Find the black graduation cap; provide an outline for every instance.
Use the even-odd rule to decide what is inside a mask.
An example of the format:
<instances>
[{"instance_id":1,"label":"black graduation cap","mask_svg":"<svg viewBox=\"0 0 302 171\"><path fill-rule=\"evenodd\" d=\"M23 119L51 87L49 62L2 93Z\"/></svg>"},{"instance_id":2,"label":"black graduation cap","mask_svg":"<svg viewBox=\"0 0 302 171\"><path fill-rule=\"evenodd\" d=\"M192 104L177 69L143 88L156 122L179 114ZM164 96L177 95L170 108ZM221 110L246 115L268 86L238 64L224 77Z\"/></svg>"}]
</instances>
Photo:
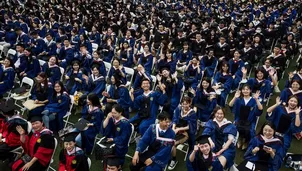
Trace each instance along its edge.
<instances>
[{"instance_id":1,"label":"black graduation cap","mask_svg":"<svg viewBox=\"0 0 302 171\"><path fill-rule=\"evenodd\" d=\"M120 159L116 157L110 157L108 158L107 159L107 165L110 166L115 166L119 168L120 164Z\"/></svg>"},{"instance_id":2,"label":"black graduation cap","mask_svg":"<svg viewBox=\"0 0 302 171\"><path fill-rule=\"evenodd\" d=\"M38 121L43 122L42 117L43 116L33 116L30 118L30 122L34 122Z\"/></svg>"},{"instance_id":3,"label":"black graduation cap","mask_svg":"<svg viewBox=\"0 0 302 171\"><path fill-rule=\"evenodd\" d=\"M196 139L197 144L204 144L208 143L209 145L209 139L208 141L209 136L203 135L202 135L197 138Z\"/></svg>"},{"instance_id":4,"label":"black graduation cap","mask_svg":"<svg viewBox=\"0 0 302 171\"><path fill-rule=\"evenodd\" d=\"M0 104L0 111L4 114L10 116L14 115L15 113L16 106L15 105L13 101L14 100L10 100L2 102Z\"/></svg>"},{"instance_id":5,"label":"black graduation cap","mask_svg":"<svg viewBox=\"0 0 302 171\"><path fill-rule=\"evenodd\" d=\"M76 136L80 134L77 132L71 132L69 133L68 133L64 135L63 136L62 138L63 142L71 142L71 141L75 142Z\"/></svg>"},{"instance_id":6,"label":"black graduation cap","mask_svg":"<svg viewBox=\"0 0 302 171\"><path fill-rule=\"evenodd\" d=\"M77 123L74 124L74 127L78 129L79 131L83 131L87 129L88 127L87 126L88 122L89 124L90 122L84 119L80 119Z\"/></svg>"}]
</instances>

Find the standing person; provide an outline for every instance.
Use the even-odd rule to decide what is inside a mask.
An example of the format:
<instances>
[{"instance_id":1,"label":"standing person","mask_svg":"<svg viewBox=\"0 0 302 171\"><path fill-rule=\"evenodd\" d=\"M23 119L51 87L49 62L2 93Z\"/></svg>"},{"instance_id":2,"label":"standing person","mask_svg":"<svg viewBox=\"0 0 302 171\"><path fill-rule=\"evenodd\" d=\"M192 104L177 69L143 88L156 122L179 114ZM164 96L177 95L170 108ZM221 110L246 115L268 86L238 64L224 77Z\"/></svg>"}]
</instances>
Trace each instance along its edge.
<instances>
[{"instance_id":1,"label":"standing person","mask_svg":"<svg viewBox=\"0 0 302 171\"><path fill-rule=\"evenodd\" d=\"M260 93L261 92L257 91L252 98L251 93L251 88L246 84L242 87L241 91L237 90L233 99L229 102L229 106L232 107L232 112L235 116L235 124L239 132L240 136L238 140L237 147L239 148L246 149L248 144L247 144L251 138L255 136L255 132L256 122L257 118L256 117L262 114L263 107L259 100Z\"/></svg>"},{"instance_id":2,"label":"standing person","mask_svg":"<svg viewBox=\"0 0 302 171\"><path fill-rule=\"evenodd\" d=\"M168 163L172 147L174 143L175 134L173 130L169 126L171 121L168 113L164 112L158 115L159 123L151 125L147 130L138 144L130 166L130 171L138 171L143 168L147 171L159 171L163 170ZM146 152L145 150L148 146L148 150Z\"/></svg>"},{"instance_id":3,"label":"standing person","mask_svg":"<svg viewBox=\"0 0 302 171\"><path fill-rule=\"evenodd\" d=\"M42 171L46 170L51 160L52 154L54 153L55 143L54 137L52 132L48 129L44 127L41 116L35 116L30 119L33 129L34 130L27 135L25 134L25 130L20 126L15 127L20 135L20 140L22 144L24 151L23 157L12 164L12 171L38 171L36 170Z\"/></svg>"},{"instance_id":4,"label":"standing person","mask_svg":"<svg viewBox=\"0 0 302 171\"><path fill-rule=\"evenodd\" d=\"M78 133L69 133L63 136L64 140L63 138L64 145L64 149L61 150L59 156L59 171L89 171L89 167L88 163L87 158L83 150L76 145L75 139Z\"/></svg>"}]
</instances>

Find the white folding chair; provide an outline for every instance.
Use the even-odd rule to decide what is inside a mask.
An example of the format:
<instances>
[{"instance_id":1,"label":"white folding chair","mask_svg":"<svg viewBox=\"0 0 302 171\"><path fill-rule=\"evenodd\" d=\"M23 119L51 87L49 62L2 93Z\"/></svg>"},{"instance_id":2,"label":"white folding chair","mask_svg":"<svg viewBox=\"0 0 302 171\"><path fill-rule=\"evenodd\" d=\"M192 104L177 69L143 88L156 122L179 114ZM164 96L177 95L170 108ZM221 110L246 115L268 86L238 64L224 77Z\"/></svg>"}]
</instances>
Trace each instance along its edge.
<instances>
[{"instance_id":1,"label":"white folding chair","mask_svg":"<svg viewBox=\"0 0 302 171\"><path fill-rule=\"evenodd\" d=\"M46 63L46 61L39 59L39 63L41 67Z\"/></svg>"},{"instance_id":2,"label":"white folding chair","mask_svg":"<svg viewBox=\"0 0 302 171\"><path fill-rule=\"evenodd\" d=\"M130 80L128 82L128 78L127 81L126 86L129 90L130 88L133 80L134 74L134 70L132 68L124 67L126 73L126 77L129 76L130 76Z\"/></svg>"},{"instance_id":3,"label":"white folding chair","mask_svg":"<svg viewBox=\"0 0 302 171\"><path fill-rule=\"evenodd\" d=\"M95 43L91 43L92 45L92 49L93 51L97 51L99 45Z\"/></svg>"},{"instance_id":4,"label":"white folding chair","mask_svg":"<svg viewBox=\"0 0 302 171\"><path fill-rule=\"evenodd\" d=\"M48 167L46 171L49 171L49 169L55 171L57 170L52 167L51 166L52 162L53 164L54 159L53 159L58 143L58 142L56 138L54 138L55 144L54 151L52 155L51 160Z\"/></svg>"},{"instance_id":5,"label":"white folding chair","mask_svg":"<svg viewBox=\"0 0 302 171\"><path fill-rule=\"evenodd\" d=\"M0 45L0 57L2 55L4 48L4 46L2 45Z\"/></svg>"},{"instance_id":6,"label":"white folding chair","mask_svg":"<svg viewBox=\"0 0 302 171\"><path fill-rule=\"evenodd\" d=\"M60 67L58 68L60 68L61 76L60 81L63 81L64 72L65 72L64 68Z\"/></svg>"},{"instance_id":7,"label":"white folding chair","mask_svg":"<svg viewBox=\"0 0 302 171\"><path fill-rule=\"evenodd\" d=\"M128 143L128 148L130 145L132 137L134 134L134 129L135 129L133 124L131 123L130 122L131 126L131 133ZM134 158L128 154L126 154L125 157Z\"/></svg>"},{"instance_id":8,"label":"white folding chair","mask_svg":"<svg viewBox=\"0 0 302 171\"><path fill-rule=\"evenodd\" d=\"M107 62L104 61L105 68L107 73L106 77L106 81L107 80L109 73L110 70L112 66L111 63Z\"/></svg>"},{"instance_id":9,"label":"white folding chair","mask_svg":"<svg viewBox=\"0 0 302 171\"><path fill-rule=\"evenodd\" d=\"M156 76L152 75L151 74L152 82L152 90L156 89L155 88L156 82L157 84L157 80Z\"/></svg>"},{"instance_id":10,"label":"white folding chair","mask_svg":"<svg viewBox=\"0 0 302 171\"><path fill-rule=\"evenodd\" d=\"M88 156L87 158L87 162L90 170L91 164L91 160Z\"/></svg>"},{"instance_id":11,"label":"white folding chair","mask_svg":"<svg viewBox=\"0 0 302 171\"><path fill-rule=\"evenodd\" d=\"M74 104L74 96L70 95L69 98L70 96L70 106L69 110L65 115L64 117L63 115L63 122L65 122L64 128L68 127L67 126L67 124L75 125L73 123L69 122L69 118L71 114L72 109Z\"/></svg>"},{"instance_id":12,"label":"white folding chair","mask_svg":"<svg viewBox=\"0 0 302 171\"><path fill-rule=\"evenodd\" d=\"M16 55L17 51L16 53L16 50L12 49L9 49L7 55L8 58L11 54L12 56Z\"/></svg>"},{"instance_id":13,"label":"white folding chair","mask_svg":"<svg viewBox=\"0 0 302 171\"><path fill-rule=\"evenodd\" d=\"M186 161L189 150L189 146L188 143L185 143L177 145L176 149L184 153L185 153L184 161Z\"/></svg>"},{"instance_id":14,"label":"white folding chair","mask_svg":"<svg viewBox=\"0 0 302 171\"><path fill-rule=\"evenodd\" d=\"M22 101L20 102L22 103L28 100L31 95L31 91L33 87L34 83L35 82L31 79L27 77L24 77L22 80L20 87L24 86L24 84L26 84L30 86L29 90L25 91L27 92L22 95L16 95L15 93L10 96L15 100L15 105L19 107L21 109L25 108L17 103L18 101ZM24 110L22 110L22 115L24 114Z\"/></svg>"}]
</instances>

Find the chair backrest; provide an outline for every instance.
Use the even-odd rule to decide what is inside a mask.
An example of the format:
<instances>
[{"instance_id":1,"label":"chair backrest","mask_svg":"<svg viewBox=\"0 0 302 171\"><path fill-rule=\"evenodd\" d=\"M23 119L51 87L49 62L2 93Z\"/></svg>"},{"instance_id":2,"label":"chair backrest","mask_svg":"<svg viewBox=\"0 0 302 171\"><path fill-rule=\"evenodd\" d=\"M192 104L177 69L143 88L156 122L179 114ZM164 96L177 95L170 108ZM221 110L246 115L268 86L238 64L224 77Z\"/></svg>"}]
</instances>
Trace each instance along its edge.
<instances>
[{"instance_id":1,"label":"chair backrest","mask_svg":"<svg viewBox=\"0 0 302 171\"><path fill-rule=\"evenodd\" d=\"M96 51L98 48L98 44L94 43L92 43L92 47L93 51Z\"/></svg>"},{"instance_id":2,"label":"chair backrest","mask_svg":"<svg viewBox=\"0 0 302 171\"><path fill-rule=\"evenodd\" d=\"M25 77L22 79L21 86L22 87L24 83L30 85L30 87L29 91L30 93L33 87L34 83L34 82L31 78Z\"/></svg>"},{"instance_id":3,"label":"chair backrest","mask_svg":"<svg viewBox=\"0 0 302 171\"><path fill-rule=\"evenodd\" d=\"M46 63L46 61L39 59L39 63L41 67Z\"/></svg>"},{"instance_id":4,"label":"chair backrest","mask_svg":"<svg viewBox=\"0 0 302 171\"><path fill-rule=\"evenodd\" d=\"M27 126L28 124L27 128L27 132L30 133L32 130L32 126L31 122L27 121Z\"/></svg>"},{"instance_id":5,"label":"chair backrest","mask_svg":"<svg viewBox=\"0 0 302 171\"><path fill-rule=\"evenodd\" d=\"M111 68L111 64L109 62L105 62L104 60L104 64L107 72L109 72L109 71Z\"/></svg>"},{"instance_id":6,"label":"chair backrest","mask_svg":"<svg viewBox=\"0 0 302 171\"><path fill-rule=\"evenodd\" d=\"M9 49L7 53L7 58L9 55L13 55L13 56L17 53L16 50L12 49Z\"/></svg>"},{"instance_id":7,"label":"chair backrest","mask_svg":"<svg viewBox=\"0 0 302 171\"><path fill-rule=\"evenodd\" d=\"M51 159L51 160L48 166L47 171L49 171L50 166L53 162L53 158L57 147L58 145L58 140L54 137L55 144L53 153Z\"/></svg>"},{"instance_id":8,"label":"chair backrest","mask_svg":"<svg viewBox=\"0 0 302 171\"><path fill-rule=\"evenodd\" d=\"M152 82L152 90L156 89L155 88L155 87L157 80L156 76L152 75L151 74Z\"/></svg>"},{"instance_id":9,"label":"chair backrest","mask_svg":"<svg viewBox=\"0 0 302 171\"><path fill-rule=\"evenodd\" d=\"M60 67L58 68L60 68L61 76L60 80L63 81L63 76L65 71L64 68Z\"/></svg>"},{"instance_id":10,"label":"chair backrest","mask_svg":"<svg viewBox=\"0 0 302 171\"><path fill-rule=\"evenodd\" d=\"M71 113L74 103L74 96L70 95L69 98L70 96L70 107L69 105L70 109L69 107L69 113Z\"/></svg>"},{"instance_id":11,"label":"chair backrest","mask_svg":"<svg viewBox=\"0 0 302 171\"><path fill-rule=\"evenodd\" d=\"M130 81L129 79L131 85L131 83L132 83L134 75L134 70L132 68L124 67L125 71L127 75L130 75Z\"/></svg>"},{"instance_id":12,"label":"chair backrest","mask_svg":"<svg viewBox=\"0 0 302 171\"><path fill-rule=\"evenodd\" d=\"M3 45L0 45L0 50L2 54L4 48Z\"/></svg>"},{"instance_id":13,"label":"chair backrest","mask_svg":"<svg viewBox=\"0 0 302 171\"><path fill-rule=\"evenodd\" d=\"M88 156L87 158L87 162L90 170L91 164L91 160Z\"/></svg>"},{"instance_id":14,"label":"chair backrest","mask_svg":"<svg viewBox=\"0 0 302 171\"><path fill-rule=\"evenodd\" d=\"M131 123L130 122L131 128L131 133L128 143L128 148L130 145L131 139L133 135L135 128L133 124Z\"/></svg>"}]
</instances>

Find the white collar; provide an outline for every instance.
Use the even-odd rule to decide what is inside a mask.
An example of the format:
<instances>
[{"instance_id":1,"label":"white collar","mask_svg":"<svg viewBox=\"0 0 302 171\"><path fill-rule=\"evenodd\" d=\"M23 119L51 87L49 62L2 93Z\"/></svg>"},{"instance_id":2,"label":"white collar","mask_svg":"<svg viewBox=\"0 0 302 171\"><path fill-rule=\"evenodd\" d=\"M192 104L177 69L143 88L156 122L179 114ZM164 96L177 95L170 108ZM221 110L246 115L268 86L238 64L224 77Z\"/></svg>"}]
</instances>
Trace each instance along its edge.
<instances>
[{"instance_id":1,"label":"white collar","mask_svg":"<svg viewBox=\"0 0 302 171\"><path fill-rule=\"evenodd\" d=\"M164 138L159 136L159 131L161 130L158 123L157 125L156 123L156 129L155 127L156 131L156 139L159 140L167 142L174 142L174 139L168 138ZM162 131L164 131L163 129Z\"/></svg>"}]
</instances>

